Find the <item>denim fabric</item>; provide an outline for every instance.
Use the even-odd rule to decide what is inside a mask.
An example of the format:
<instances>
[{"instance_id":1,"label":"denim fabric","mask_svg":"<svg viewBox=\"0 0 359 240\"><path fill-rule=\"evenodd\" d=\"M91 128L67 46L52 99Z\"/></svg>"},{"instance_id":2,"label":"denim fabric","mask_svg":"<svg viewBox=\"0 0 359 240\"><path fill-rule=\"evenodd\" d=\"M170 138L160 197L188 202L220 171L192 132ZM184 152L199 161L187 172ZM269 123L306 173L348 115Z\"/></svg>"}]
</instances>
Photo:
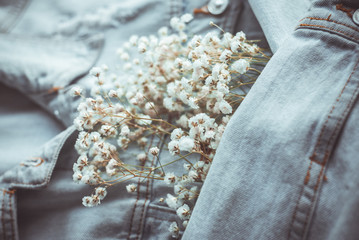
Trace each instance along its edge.
<instances>
[{"instance_id":1,"label":"denim fabric","mask_svg":"<svg viewBox=\"0 0 359 240\"><path fill-rule=\"evenodd\" d=\"M48 142L39 151L27 152L33 159L27 158L19 162L18 158L10 165L3 165L0 180L0 198L1 210L0 239L163 239L171 238L168 229L170 223L178 219L174 211L157 200L173 190L160 182L134 180L139 190L135 195L128 195L124 186L111 189L107 197L99 207L88 209L81 205L82 196L91 194L92 188L75 184L72 180L72 165L78 156L73 147L76 137L72 123L78 101L69 96L68 92L75 83L88 90L91 86L90 78L85 76L91 66L105 63L114 68L116 64L115 50L133 34L147 35L155 33L159 27L168 24L171 17L190 12L207 4L205 0L195 1L169 0L115 1L89 1L83 2L34 0L27 2L22 1L25 11L19 11L20 18L13 19L11 31L7 30L0 34L0 82L19 91L44 109L68 128ZM236 32L243 29L252 39L264 39L263 34L246 1L231 1L227 10L219 16L205 15L197 15L188 27L195 33L202 34L213 29L208 23L213 21L227 31ZM41 127L49 126L52 130L47 137L61 130L49 116ZM103 18L98 8L112 9L110 18ZM16 135L10 132L0 137L0 142L5 142L8 137L14 139ZM0 108L4 123L9 120L10 113L1 110L7 108ZM3 8L6 16L11 13L12 5L5 2L8 7ZM93 19L101 20L87 25L82 19ZM135 151L130 150L124 158L132 159ZM34 117L31 113L23 114L33 122ZM17 127L17 132L21 133L27 125ZM6 156L17 155L10 148ZM161 153L161 159L166 159L168 151ZM151 159L149 166L155 166L157 161ZM29 101L13 97L14 101ZM151 145L156 145L158 141L154 138ZM34 133L42 134L34 127ZM17 152L23 152L21 145ZM41 111L41 117L46 115Z\"/></svg>"},{"instance_id":2,"label":"denim fabric","mask_svg":"<svg viewBox=\"0 0 359 240\"><path fill-rule=\"evenodd\" d=\"M306 13L310 6L310 0L293 1L279 0L275 1L271 0L249 0L252 8L255 13L257 18L260 23L264 33L273 53L277 51L277 50L281 45L288 37L290 35L297 24L298 20L302 18Z\"/></svg>"},{"instance_id":3,"label":"denim fabric","mask_svg":"<svg viewBox=\"0 0 359 240\"><path fill-rule=\"evenodd\" d=\"M271 42L280 44L274 55L231 120L225 132L196 206L184 235L183 239L358 239L359 231L356 225L359 220L358 175L359 164L358 157L359 134L357 126L359 115L358 95L359 91L359 27L352 20L351 15L359 6L357 1L316 1L312 2L307 12L298 20L296 29L284 39L278 42L274 38ZM256 1L252 1L253 9L259 8Z\"/></svg>"}]
</instances>

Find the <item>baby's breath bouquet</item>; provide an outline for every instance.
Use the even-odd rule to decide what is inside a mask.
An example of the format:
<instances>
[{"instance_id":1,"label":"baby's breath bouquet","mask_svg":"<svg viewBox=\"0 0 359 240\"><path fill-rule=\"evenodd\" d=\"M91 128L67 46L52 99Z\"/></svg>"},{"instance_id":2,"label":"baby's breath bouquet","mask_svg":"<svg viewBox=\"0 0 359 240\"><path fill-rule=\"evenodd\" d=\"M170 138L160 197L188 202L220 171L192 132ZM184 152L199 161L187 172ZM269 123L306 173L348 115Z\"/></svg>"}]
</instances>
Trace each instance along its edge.
<instances>
[{"instance_id":1,"label":"baby's breath bouquet","mask_svg":"<svg viewBox=\"0 0 359 240\"><path fill-rule=\"evenodd\" d=\"M254 42L247 40L243 31L236 34L211 32L203 36L186 34L186 23L192 20L192 16L187 14L179 18L170 19L171 31L166 27L159 29L158 36L133 36L117 51L123 67L119 74L112 72L105 66L92 68L90 72L96 84L91 90L91 97L85 97L81 89L74 87L73 94L83 98L78 107L79 115L73 122L79 131L75 147L80 156L73 167L74 173L73 178L76 183L88 184L94 187L93 194L83 197L83 206L90 207L98 205L106 196L108 188L118 185L126 188L128 192L137 192L137 185L133 182L125 185L119 184L134 178L154 179L173 186L175 191L159 199L175 210L184 227L186 227L196 200L200 193L199 187L205 180L223 133L232 114L245 97L245 88L253 84L260 72L261 65L267 62L268 58ZM137 148L136 164L132 164L123 154L130 148ZM178 171L182 174L166 171L166 166L182 160L184 164ZM168 226L174 237L178 237L180 226L175 222ZM155 136L163 147L148 147L149 140ZM160 161L160 151L169 151L173 158ZM156 159L157 165L149 167L148 162L149 158ZM218 28L215 24L209 23Z\"/></svg>"}]
</instances>

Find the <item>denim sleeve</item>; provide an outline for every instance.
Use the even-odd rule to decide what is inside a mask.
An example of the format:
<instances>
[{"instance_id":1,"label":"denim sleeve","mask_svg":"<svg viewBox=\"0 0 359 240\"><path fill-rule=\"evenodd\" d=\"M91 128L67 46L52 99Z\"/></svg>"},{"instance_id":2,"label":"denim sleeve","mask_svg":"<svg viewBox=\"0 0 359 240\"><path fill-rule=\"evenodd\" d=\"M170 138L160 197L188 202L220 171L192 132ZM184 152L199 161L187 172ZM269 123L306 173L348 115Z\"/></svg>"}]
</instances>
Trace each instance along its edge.
<instances>
[{"instance_id":1,"label":"denim sleeve","mask_svg":"<svg viewBox=\"0 0 359 240\"><path fill-rule=\"evenodd\" d=\"M91 88L90 79L84 76L92 65L108 64L112 68L116 67L116 48L122 45L132 34L153 35L162 25L168 25L171 18L190 12L207 4L207 0L190 1L172 0L158 0L122 1L112 0L104 2L94 1L90 4L85 1L75 3L69 0L48 1L44 0L32 0L27 4L27 9L10 33L0 34L0 81L12 88L17 89L52 115L59 119L68 129L56 136L39 150L33 153L34 159L22 161L2 168L0 179L0 239L134 239L168 239L170 235L168 228L171 222L176 221L177 217L175 211L160 203L159 198L174 190L161 182L135 179L134 183L138 184L138 191L133 195L127 194L124 185L112 190L101 205L95 208L86 208L81 205L81 197L91 194L92 188L74 183L72 179L72 166L78 156L73 147L76 139L72 122L76 108L76 100L67 94L75 82L87 90ZM197 14L189 26L194 33L202 34L214 29L208 24L211 20L227 31L247 30L252 39L264 38L246 1L236 1L232 0L224 14L217 16ZM244 24L248 18L254 23L256 30L249 33L249 24ZM103 18L102 13L107 11L112 14L112 19ZM83 20L87 17L99 21L86 24ZM136 152L130 152L126 157L131 160ZM97 37L100 32L104 37L105 41ZM148 163L155 167L156 162L153 160ZM167 155L161 153L161 158L166 159ZM182 163L174 167L182 169ZM56 22L62 22L57 29ZM18 152L24 151L21 145ZM9 133L9 138L15 137ZM158 144L155 139L152 144Z\"/></svg>"},{"instance_id":2,"label":"denim sleeve","mask_svg":"<svg viewBox=\"0 0 359 240\"><path fill-rule=\"evenodd\" d=\"M359 235L357 224L359 220L358 170L359 166L358 156L359 136L357 125L359 114L358 96L359 90L359 27L352 21L352 15L359 6L357 1L316 1L311 2L309 9L298 21L295 30L282 41L275 53L244 101L232 118L224 134L212 166L184 235L183 239L353 239L357 239ZM277 4L272 0L273 7Z\"/></svg>"}]
</instances>

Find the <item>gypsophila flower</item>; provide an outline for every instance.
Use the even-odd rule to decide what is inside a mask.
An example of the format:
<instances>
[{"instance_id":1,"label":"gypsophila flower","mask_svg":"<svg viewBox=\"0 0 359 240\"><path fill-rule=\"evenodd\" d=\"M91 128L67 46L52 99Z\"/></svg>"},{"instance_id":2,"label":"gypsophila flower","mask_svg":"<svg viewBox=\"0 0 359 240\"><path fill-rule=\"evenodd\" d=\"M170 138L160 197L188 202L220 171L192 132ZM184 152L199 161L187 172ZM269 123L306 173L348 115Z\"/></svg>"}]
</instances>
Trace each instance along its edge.
<instances>
[{"instance_id":1,"label":"gypsophila flower","mask_svg":"<svg viewBox=\"0 0 359 240\"><path fill-rule=\"evenodd\" d=\"M95 193L99 198L101 200L105 198L107 194L107 192L106 188L101 187L97 187L99 188L96 188L96 192Z\"/></svg>"},{"instance_id":2,"label":"gypsophila flower","mask_svg":"<svg viewBox=\"0 0 359 240\"><path fill-rule=\"evenodd\" d=\"M191 212L189 206L186 204L184 204L184 205L178 208L176 212L177 214L180 218L180 219L185 220L189 219L190 217Z\"/></svg>"},{"instance_id":3,"label":"gypsophila flower","mask_svg":"<svg viewBox=\"0 0 359 240\"><path fill-rule=\"evenodd\" d=\"M127 192L132 193L137 191L137 186L134 184L130 184L126 186L126 188Z\"/></svg>"},{"instance_id":4,"label":"gypsophila flower","mask_svg":"<svg viewBox=\"0 0 359 240\"><path fill-rule=\"evenodd\" d=\"M74 171L73 177L73 181L76 183L81 183L81 180L83 176L82 175L80 171L76 171L75 173Z\"/></svg>"},{"instance_id":5,"label":"gypsophila flower","mask_svg":"<svg viewBox=\"0 0 359 240\"><path fill-rule=\"evenodd\" d=\"M183 137L179 140L179 149L183 151L192 151L192 150L195 146L194 140L190 137L187 136Z\"/></svg>"},{"instance_id":6,"label":"gypsophila flower","mask_svg":"<svg viewBox=\"0 0 359 240\"><path fill-rule=\"evenodd\" d=\"M130 130L128 126L127 125L123 125L121 128L121 130L120 135L124 136L128 136L130 134Z\"/></svg>"},{"instance_id":7,"label":"gypsophila flower","mask_svg":"<svg viewBox=\"0 0 359 240\"><path fill-rule=\"evenodd\" d=\"M243 32L233 34L216 30L209 32L202 36L188 32L187 23L193 19L193 15L187 14L180 17L175 17L170 20L170 27L163 27L158 30L157 35L142 36L138 32L114 52L118 57L114 70L104 64L99 67L94 67L89 71L94 85L87 91L91 96L84 96L84 90L75 87L70 92L75 96L81 96L80 102L77 108L78 114L73 123L79 133L75 143L75 149L80 155L73 165L73 181L79 184L88 184L94 188L92 195L83 197L82 204L87 207L93 207L104 201L109 189L128 180L139 178L139 182L152 180L163 181L173 193L161 198L169 207L175 210L185 229L200 192L200 186L205 180L223 134L230 118L242 101L250 86L258 76L263 64L267 62L268 58L259 47L246 37ZM169 229L173 237L180 237L180 227L174 221ZM127 192L132 193L137 192L137 184L131 183L126 185ZM180 166L168 171L168 165ZM171 153L161 158L164 151ZM176 165L179 160L186 163ZM210 24L219 28L214 22Z\"/></svg>"},{"instance_id":8,"label":"gypsophila flower","mask_svg":"<svg viewBox=\"0 0 359 240\"><path fill-rule=\"evenodd\" d=\"M170 194L167 194L167 199L166 197L165 201L168 206L169 207L176 210L178 208L183 205L183 200Z\"/></svg>"},{"instance_id":9,"label":"gypsophila flower","mask_svg":"<svg viewBox=\"0 0 359 240\"><path fill-rule=\"evenodd\" d=\"M169 230L173 238L178 238L179 236L179 232L180 230L176 222L172 222L169 228Z\"/></svg>"},{"instance_id":10,"label":"gypsophila flower","mask_svg":"<svg viewBox=\"0 0 359 240\"><path fill-rule=\"evenodd\" d=\"M98 67L93 67L92 69L91 67L90 73L89 71L90 75L91 75L95 77L99 77L101 75L102 71L102 69Z\"/></svg>"},{"instance_id":11,"label":"gypsophila flower","mask_svg":"<svg viewBox=\"0 0 359 240\"><path fill-rule=\"evenodd\" d=\"M81 96L83 89L77 86L76 86L72 88L71 91L73 96Z\"/></svg>"},{"instance_id":12,"label":"gypsophila flower","mask_svg":"<svg viewBox=\"0 0 359 240\"><path fill-rule=\"evenodd\" d=\"M94 206L92 202L92 198L89 196L85 196L84 198L83 196L82 203L85 207L92 207Z\"/></svg>"},{"instance_id":13,"label":"gypsophila flower","mask_svg":"<svg viewBox=\"0 0 359 240\"><path fill-rule=\"evenodd\" d=\"M247 60L244 59L240 59L236 61L232 64L232 69L237 72L241 74L244 74L248 69L250 65L249 64Z\"/></svg>"},{"instance_id":14,"label":"gypsophila flower","mask_svg":"<svg viewBox=\"0 0 359 240\"><path fill-rule=\"evenodd\" d=\"M154 156L158 156L159 152L159 148L157 147L154 147L150 148L149 152Z\"/></svg>"},{"instance_id":15,"label":"gypsophila flower","mask_svg":"<svg viewBox=\"0 0 359 240\"><path fill-rule=\"evenodd\" d=\"M176 182L176 177L174 173L166 173L165 177L164 178L164 182L168 184L172 184Z\"/></svg>"},{"instance_id":16,"label":"gypsophila flower","mask_svg":"<svg viewBox=\"0 0 359 240\"><path fill-rule=\"evenodd\" d=\"M180 137L182 137L184 133L182 129L180 128L176 128L178 129L174 129L171 134L171 140L178 140L182 138Z\"/></svg>"}]
</instances>

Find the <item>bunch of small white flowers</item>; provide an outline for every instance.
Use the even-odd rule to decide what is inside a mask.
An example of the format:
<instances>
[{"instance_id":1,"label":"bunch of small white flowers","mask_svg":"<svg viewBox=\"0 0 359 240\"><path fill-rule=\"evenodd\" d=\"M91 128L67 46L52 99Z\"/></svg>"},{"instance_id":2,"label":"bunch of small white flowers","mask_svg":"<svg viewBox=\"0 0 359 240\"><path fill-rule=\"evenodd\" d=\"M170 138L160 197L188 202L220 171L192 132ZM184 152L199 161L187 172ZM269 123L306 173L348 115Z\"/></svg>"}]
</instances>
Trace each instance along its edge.
<instances>
[{"instance_id":1,"label":"bunch of small white flowers","mask_svg":"<svg viewBox=\"0 0 359 240\"><path fill-rule=\"evenodd\" d=\"M117 52L123 68L120 75L110 74L107 65L92 68L90 74L97 85L91 89L91 97L84 97L82 89L73 88L73 95L84 98L78 107L79 115L73 122L79 132L75 147L80 156L74 166L73 181L95 186L94 194L83 197L83 205L90 207L97 205L106 197L107 188L134 178L149 178L159 180L173 186L175 195L169 194L162 201L175 210L185 229L196 201L200 193L199 187L205 180L223 133L232 114L244 98L246 92L241 88L253 84L260 72L256 66L267 62L268 58L253 41L248 41L243 31L236 34L211 32L203 36L195 35L190 39L185 31L186 25L193 18L189 13L179 18L173 18L170 23L172 31L166 27L159 29L157 36L133 36ZM183 160L184 164L180 174L164 171L165 166L160 163L158 167L145 167L149 157L155 157L159 162L161 149L157 147L147 147L151 136L155 136L162 141L175 160L170 163ZM140 151L136 158L138 165L130 164L121 157L122 153L135 143ZM174 221L169 228L173 237L179 237L180 227ZM125 187L129 193L137 191L137 184L131 183ZM197 155L196 160L188 160L189 155Z\"/></svg>"}]
</instances>

